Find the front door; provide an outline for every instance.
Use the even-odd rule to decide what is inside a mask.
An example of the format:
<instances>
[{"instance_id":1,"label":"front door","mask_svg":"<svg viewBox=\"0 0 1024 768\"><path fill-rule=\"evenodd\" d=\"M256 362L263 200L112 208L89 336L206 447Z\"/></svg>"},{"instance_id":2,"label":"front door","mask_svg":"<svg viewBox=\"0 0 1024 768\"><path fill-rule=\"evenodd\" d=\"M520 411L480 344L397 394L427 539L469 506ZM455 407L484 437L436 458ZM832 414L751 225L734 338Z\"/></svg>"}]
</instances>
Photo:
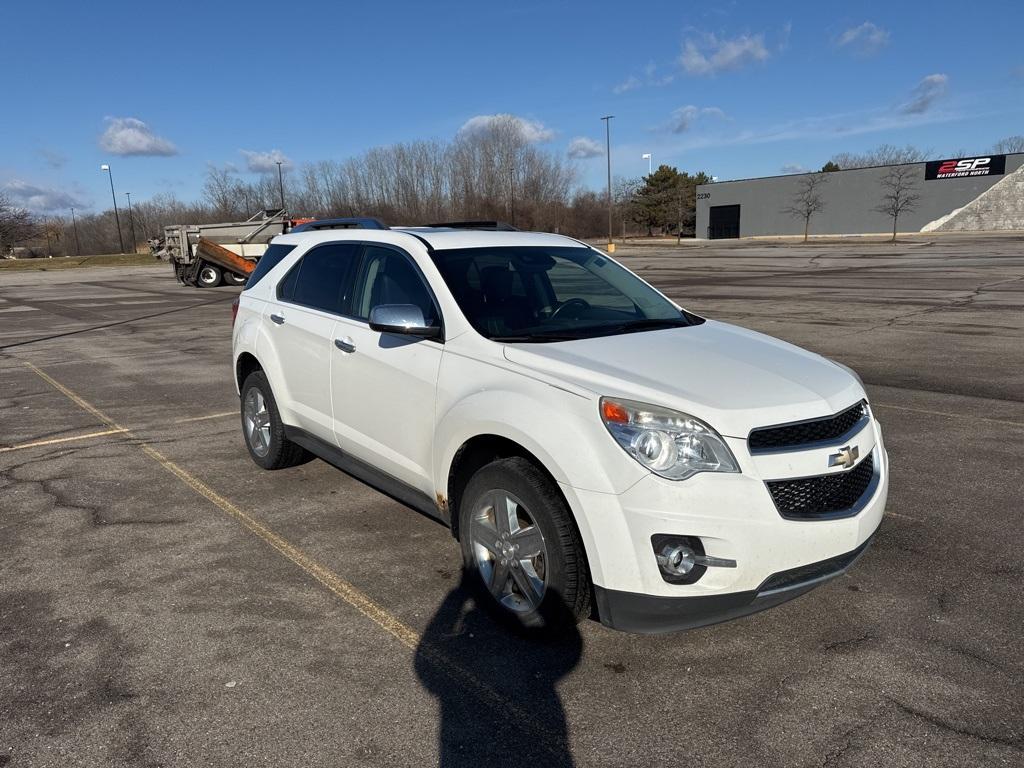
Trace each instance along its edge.
<instances>
[{"instance_id":1,"label":"front door","mask_svg":"<svg viewBox=\"0 0 1024 768\"><path fill-rule=\"evenodd\" d=\"M407 253L389 246L365 245L346 316L337 320L332 363L332 379L335 435L340 449L430 496L434 496L432 476L432 443L435 419L435 392L443 345L439 340L373 332L367 323L372 307L382 304L414 304L421 307L427 320L440 324L439 311L418 268Z\"/></svg>"}]
</instances>

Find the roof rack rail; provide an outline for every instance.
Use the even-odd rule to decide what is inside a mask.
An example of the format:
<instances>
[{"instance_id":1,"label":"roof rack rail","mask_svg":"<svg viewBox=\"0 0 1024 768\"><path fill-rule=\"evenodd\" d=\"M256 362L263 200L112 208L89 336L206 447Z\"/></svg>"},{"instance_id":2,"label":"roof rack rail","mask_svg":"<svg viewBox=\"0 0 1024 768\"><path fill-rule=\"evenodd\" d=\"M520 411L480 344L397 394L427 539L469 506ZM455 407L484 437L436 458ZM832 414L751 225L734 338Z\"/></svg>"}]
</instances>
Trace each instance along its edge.
<instances>
[{"instance_id":1,"label":"roof rack rail","mask_svg":"<svg viewBox=\"0 0 1024 768\"><path fill-rule=\"evenodd\" d=\"M385 230L390 228L379 220L371 217L355 217L351 218L335 218L314 220L300 225L292 229L291 233L336 229L368 229Z\"/></svg>"},{"instance_id":2,"label":"roof rack rail","mask_svg":"<svg viewBox=\"0 0 1024 768\"><path fill-rule=\"evenodd\" d=\"M444 222L429 224L429 227L458 229L477 230L506 231L520 231L518 228L507 223L498 221L478 220L480 221L466 221Z\"/></svg>"}]
</instances>

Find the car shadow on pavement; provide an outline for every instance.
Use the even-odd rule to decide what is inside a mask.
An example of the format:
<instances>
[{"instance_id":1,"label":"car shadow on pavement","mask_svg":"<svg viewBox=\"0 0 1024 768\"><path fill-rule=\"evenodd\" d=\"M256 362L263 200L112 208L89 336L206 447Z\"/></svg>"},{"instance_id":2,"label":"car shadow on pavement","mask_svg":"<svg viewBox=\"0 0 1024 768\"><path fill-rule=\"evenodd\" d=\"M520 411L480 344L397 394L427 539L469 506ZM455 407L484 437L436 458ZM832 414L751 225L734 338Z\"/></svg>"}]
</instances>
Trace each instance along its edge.
<instances>
[{"instance_id":1,"label":"car shadow on pavement","mask_svg":"<svg viewBox=\"0 0 1024 768\"><path fill-rule=\"evenodd\" d=\"M557 636L512 631L479 606L464 574L459 584L448 593L423 635L415 656L416 671L425 688L440 701L439 766L446 768L465 766L570 766L574 765L569 743L566 718L555 684L576 666L582 654L582 639L575 623L563 616L548 617L564 627Z\"/></svg>"}]
</instances>

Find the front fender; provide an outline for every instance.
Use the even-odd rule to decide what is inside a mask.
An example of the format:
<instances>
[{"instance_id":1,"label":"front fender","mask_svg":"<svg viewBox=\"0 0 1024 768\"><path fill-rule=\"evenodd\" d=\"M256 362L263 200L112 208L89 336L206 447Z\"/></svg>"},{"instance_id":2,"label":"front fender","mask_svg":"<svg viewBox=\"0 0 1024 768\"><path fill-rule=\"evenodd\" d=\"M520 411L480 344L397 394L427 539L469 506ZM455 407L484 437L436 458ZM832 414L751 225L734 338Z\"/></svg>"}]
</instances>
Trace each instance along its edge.
<instances>
[{"instance_id":1,"label":"front fender","mask_svg":"<svg viewBox=\"0 0 1024 768\"><path fill-rule=\"evenodd\" d=\"M483 435L494 435L516 442L538 459L557 482L577 488L602 493L621 494L647 473L620 449L599 420L597 402L537 381L523 391L496 389L477 390L454 403L440 417L435 430L435 487L447 493L448 479L454 458L460 447L472 438Z\"/></svg>"}]
</instances>

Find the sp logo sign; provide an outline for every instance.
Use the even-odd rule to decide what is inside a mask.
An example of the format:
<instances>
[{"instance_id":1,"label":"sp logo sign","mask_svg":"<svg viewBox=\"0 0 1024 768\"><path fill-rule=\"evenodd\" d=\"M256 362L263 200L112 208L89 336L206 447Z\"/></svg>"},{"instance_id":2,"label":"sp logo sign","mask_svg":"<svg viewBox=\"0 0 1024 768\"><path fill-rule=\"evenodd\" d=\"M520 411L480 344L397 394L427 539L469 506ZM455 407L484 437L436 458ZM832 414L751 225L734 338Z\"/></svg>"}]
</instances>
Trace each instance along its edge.
<instances>
[{"instance_id":1,"label":"sp logo sign","mask_svg":"<svg viewBox=\"0 0 1024 768\"><path fill-rule=\"evenodd\" d=\"M925 176L926 180L933 180L994 175L1002 175L1005 171L1005 155L987 156L933 161L927 162Z\"/></svg>"}]
</instances>

